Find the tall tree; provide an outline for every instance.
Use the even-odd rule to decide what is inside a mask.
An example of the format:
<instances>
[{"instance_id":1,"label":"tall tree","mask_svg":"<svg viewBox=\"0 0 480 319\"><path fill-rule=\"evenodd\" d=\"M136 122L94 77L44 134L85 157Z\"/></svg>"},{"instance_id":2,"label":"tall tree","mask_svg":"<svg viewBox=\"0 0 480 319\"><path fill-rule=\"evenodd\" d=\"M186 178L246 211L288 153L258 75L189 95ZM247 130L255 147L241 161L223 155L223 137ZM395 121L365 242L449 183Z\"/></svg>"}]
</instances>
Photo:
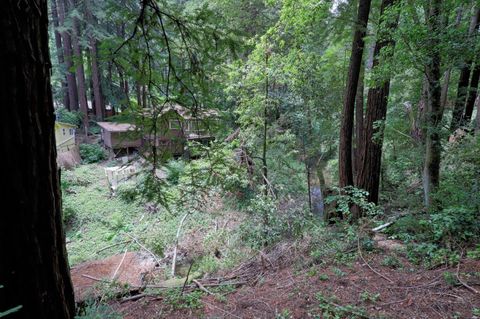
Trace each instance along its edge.
<instances>
[{"instance_id":1,"label":"tall tree","mask_svg":"<svg viewBox=\"0 0 480 319\"><path fill-rule=\"evenodd\" d=\"M465 111L462 118L461 125L467 125L470 123L475 103L477 97L477 93L480 77L480 59L477 60L473 69L472 75L469 87L468 95L465 107Z\"/></svg>"},{"instance_id":2,"label":"tall tree","mask_svg":"<svg viewBox=\"0 0 480 319\"><path fill-rule=\"evenodd\" d=\"M68 32L65 27L65 20L67 5L66 0L58 0L58 9L59 23L63 28L62 34L64 53L65 63L67 82L69 101L68 109L72 111L78 110L78 100L77 83L76 76L72 69L73 69L73 57L70 34Z\"/></svg>"},{"instance_id":3,"label":"tall tree","mask_svg":"<svg viewBox=\"0 0 480 319\"><path fill-rule=\"evenodd\" d=\"M104 101L103 96L101 84L101 72L100 67L98 61L98 54L97 41L91 29L88 35L89 39L89 43L91 55L91 73L93 85L93 91L95 110L96 119L99 121L104 119L105 113ZM87 19L92 29L96 24L96 22L92 12L92 1L86 0L85 3L85 14Z\"/></svg>"},{"instance_id":4,"label":"tall tree","mask_svg":"<svg viewBox=\"0 0 480 319\"><path fill-rule=\"evenodd\" d=\"M442 0L430 0L427 19L427 25L430 36L428 45L429 47L429 54L425 67L425 71L427 82L428 97L427 102L427 107L425 115L426 132L425 141L425 154L423 176L424 200L425 206L429 207L432 203L431 193L438 188L440 181L441 143L440 137L441 121L443 115L441 107L441 77L440 68L441 62L440 45L441 23L441 14Z\"/></svg>"},{"instance_id":5,"label":"tall tree","mask_svg":"<svg viewBox=\"0 0 480 319\"><path fill-rule=\"evenodd\" d=\"M58 63L63 66L64 64L64 56L61 35L58 30L59 26L59 20L56 0L52 0L51 2L52 20L54 28L54 32L56 49ZM63 98L63 104L65 108L69 108L69 99L66 75L64 80L62 79L61 83Z\"/></svg>"},{"instance_id":6,"label":"tall tree","mask_svg":"<svg viewBox=\"0 0 480 319\"><path fill-rule=\"evenodd\" d=\"M344 98L341 124L339 154L339 181L340 187L348 186L353 184L352 157L352 139L354 116L355 100L362 61L364 46L364 38L366 34L367 27L371 3L371 0L359 0L358 12L356 24L354 30L351 56L346 88Z\"/></svg>"},{"instance_id":7,"label":"tall tree","mask_svg":"<svg viewBox=\"0 0 480 319\"><path fill-rule=\"evenodd\" d=\"M469 89L469 82L473 65L473 59L468 59L464 63L460 71L460 74L457 91L457 95L454 106L450 128L450 131L453 132L461 125L462 117L464 113L466 101ZM476 8L471 20L468 34L469 39L478 31L480 19L480 8Z\"/></svg>"},{"instance_id":8,"label":"tall tree","mask_svg":"<svg viewBox=\"0 0 480 319\"><path fill-rule=\"evenodd\" d=\"M0 291L0 312L17 307L17 311L10 318L51 318L66 319L74 317L74 300L67 259L61 213L61 197L56 159L54 128L55 121L50 80L50 63L48 47L48 13L46 0L19 1L15 0L5 0L0 2L1 17L0 22L0 100L6 107L3 114L7 120L2 125L0 141L2 149L9 155L3 158L3 180L8 187L4 190L2 222L0 224L0 250L2 254L0 265L0 282L4 286Z\"/></svg>"},{"instance_id":9,"label":"tall tree","mask_svg":"<svg viewBox=\"0 0 480 319\"><path fill-rule=\"evenodd\" d=\"M73 53L75 57L76 77L77 79L78 89L77 89L80 107L80 110L83 114L83 123L86 135L88 131L88 110L86 92L85 75L82 50L81 50L79 42L79 36L80 32L78 19L75 15L72 19L73 19L73 25L71 35L71 40L73 49ZM76 4L74 0L69 0L69 8L74 9Z\"/></svg>"},{"instance_id":10,"label":"tall tree","mask_svg":"<svg viewBox=\"0 0 480 319\"><path fill-rule=\"evenodd\" d=\"M390 81L389 76L382 75L368 91L367 103L364 138L362 147L363 155L361 156L362 162L359 167L359 171L357 181L358 187L365 190L369 193L368 200L374 203L378 203L378 197L380 180L384 122L386 118L388 100L390 88ZM394 44L392 33L398 24L398 16L394 14L385 13L395 2L395 0L383 0L381 6L381 22L386 24L379 29L378 38L375 45L374 54L373 69L379 66L382 50L389 48L383 58L392 57Z\"/></svg>"}]
</instances>

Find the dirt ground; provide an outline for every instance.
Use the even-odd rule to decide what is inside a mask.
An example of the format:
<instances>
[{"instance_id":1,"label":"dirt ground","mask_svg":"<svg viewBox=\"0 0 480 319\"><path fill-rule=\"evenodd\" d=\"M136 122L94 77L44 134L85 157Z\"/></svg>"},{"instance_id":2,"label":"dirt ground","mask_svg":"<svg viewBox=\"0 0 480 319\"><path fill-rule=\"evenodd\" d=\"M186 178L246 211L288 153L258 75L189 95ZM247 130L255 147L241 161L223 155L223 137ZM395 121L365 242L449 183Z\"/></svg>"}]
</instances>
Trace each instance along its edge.
<instances>
[{"instance_id":1,"label":"dirt ground","mask_svg":"<svg viewBox=\"0 0 480 319\"><path fill-rule=\"evenodd\" d=\"M203 307L194 310L188 309L175 310L160 296L151 296L132 301L117 301L112 303L112 307L123 314L125 319L156 318L418 318L480 318L477 313L480 309L480 260L462 260L459 268L445 266L434 269L426 269L413 265L401 256L395 256L400 262L400 267L394 268L384 265L389 252L378 252L373 254L365 254L349 265L322 264L302 268L294 264L288 256L269 262L269 255L259 256L256 265L264 268L256 268L260 274L253 281L222 297L219 292L212 295L205 293L201 300Z\"/></svg>"}]
</instances>

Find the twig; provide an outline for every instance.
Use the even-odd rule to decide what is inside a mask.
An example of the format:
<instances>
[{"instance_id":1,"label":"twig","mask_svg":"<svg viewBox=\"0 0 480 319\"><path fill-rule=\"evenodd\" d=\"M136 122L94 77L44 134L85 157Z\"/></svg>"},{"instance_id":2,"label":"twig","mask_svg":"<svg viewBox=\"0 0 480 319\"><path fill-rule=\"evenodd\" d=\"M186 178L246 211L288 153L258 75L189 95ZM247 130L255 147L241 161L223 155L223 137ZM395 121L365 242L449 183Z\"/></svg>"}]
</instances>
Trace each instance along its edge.
<instances>
[{"instance_id":1,"label":"twig","mask_svg":"<svg viewBox=\"0 0 480 319\"><path fill-rule=\"evenodd\" d=\"M159 267L161 264L157 256L151 251L139 242L138 239L137 239L131 235L127 233L125 234L128 236L139 245L139 246L150 254L152 255L152 256L155 260Z\"/></svg>"},{"instance_id":2,"label":"twig","mask_svg":"<svg viewBox=\"0 0 480 319\"><path fill-rule=\"evenodd\" d=\"M210 295L214 295L215 294L211 292L203 286L200 282L195 279L193 279L192 282L194 282L198 287L200 289Z\"/></svg>"},{"instance_id":3,"label":"twig","mask_svg":"<svg viewBox=\"0 0 480 319\"><path fill-rule=\"evenodd\" d=\"M119 245L126 244L130 243L132 240L129 240L125 241L118 243L113 244L105 247L95 252L95 254L97 254L103 251L108 249Z\"/></svg>"},{"instance_id":4,"label":"twig","mask_svg":"<svg viewBox=\"0 0 480 319\"><path fill-rule=\"evenodd\" d=\"M192 268L194 262L192 261L190 264L185 280L181 291L181 295L183 294L185 287L188 281L189 275Z\"/></svg>"},{"instance_id":5,"label":"twig","mask_svg":"<svg viewBox=\"0 0 480 319\"><path fill-rule=\"evenodd\" d=\"M125 251L122 258L120 262L116 268L113 275L112 276L111 281L115 280L115 278L117 274L118 271L123 263L127 253L128 249L129 248L125 248Z\"/></svg>"},{"instance_id":6,"label":"twig","mask_svg":"<svg viewBox=\"0 0 480 319\"><path fill-rule=\"evenodd\" d=\"M107 283L111 283L112 282L108 280L95 277L85 274L82 274L81 276L95 281Z\"/></svg>"},{"instance_id":7,"label":"twig","mask_svg":"<svg viewBox=\"0 0 480 319\"><path fill-rule=\"evenodd\" d=\"M465 287L471 291L476 294L480 294L480 292L478 291L474 288L470 286L460 278L459 272L460 270L460 263L461 265L460 259L457 266L457 268L456 277L460 284L461 284Z\"/></svg>"},{"instance_id":8,"label":"twig","mask_svg":"<svg viewBox=\"0 0 480 319\"><path fill-rule=\"evenodd\" d=\"M393 281L384 275L372 268L364 258L362 254L360 245L359 236L357 236L357 242L359 255L362 260L369 268L371 270L378 275L386 280L391 283L395 283Z\"/></svg>"},{"instance_id":9,"label":"twig","mask_svg":"<svg viewBox=\"0 0 480 319\"><path fill-rule=\"evenodd\" d=\"M225 313L226 314L235 318L242 319L242 317L240 317L221 308L209 303L204 300L202 302L213 308L217 309Z\"/></svg>"},{"instance_id":10,"label":"twig","mask_svg":"<svg viewBox=\"0 0 480 319\"><path fill-rule=\"evenodd\" d=\"M177 252L179 239L182 226L186 218L189 214L190 213L186 213L182 218L177 229L175 244L173 254L172 261L172 263L171 274L173 278L175 275L176 262Z\"/></svg>"}]
</instances>

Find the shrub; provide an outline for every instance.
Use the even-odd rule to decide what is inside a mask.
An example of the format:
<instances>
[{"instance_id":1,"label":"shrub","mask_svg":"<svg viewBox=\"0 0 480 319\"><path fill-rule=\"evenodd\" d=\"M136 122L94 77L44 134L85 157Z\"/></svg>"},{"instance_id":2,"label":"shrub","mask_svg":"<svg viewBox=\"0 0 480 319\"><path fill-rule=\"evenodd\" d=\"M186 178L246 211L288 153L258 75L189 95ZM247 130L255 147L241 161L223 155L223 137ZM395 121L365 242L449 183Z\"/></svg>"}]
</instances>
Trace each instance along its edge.
<instances>
[{"instance_id":1,"label":"shrub","mask_svg":"<svg viewBox=\"0 0 480 319\"><path fill-rule=\"evenodd\" d=\"M83 116L81 112L75 111L68 111L67 109L63 108L59 108L55 110L57 120L60 122L68 123L73 125L80 126L82 122L82 118Z\"/></svg>"},{"instance_id":2,"label":"shrub","mask_svg":"<svg viewBox=\"0 0 480 319\"><path fill-rule=\"evenodd\" d=\"M133 182L128 182L118 185L116 192L117 196L127 203L133 203L138 197L140 195L137 186L137 184Z\"/></svg>"},{"instance_id":3,"label":"shrub","mask_svg":"<svg viewBox=\"0 0 480 319\"><path fill-rule=\"evenodd\" d=\"M80 144L79 148L80 154L81 157L83 162L87 164L91 163L95 163L106 159L106 153L104 149L99 145L95 144Z\"/></svg>"}]
</instances>

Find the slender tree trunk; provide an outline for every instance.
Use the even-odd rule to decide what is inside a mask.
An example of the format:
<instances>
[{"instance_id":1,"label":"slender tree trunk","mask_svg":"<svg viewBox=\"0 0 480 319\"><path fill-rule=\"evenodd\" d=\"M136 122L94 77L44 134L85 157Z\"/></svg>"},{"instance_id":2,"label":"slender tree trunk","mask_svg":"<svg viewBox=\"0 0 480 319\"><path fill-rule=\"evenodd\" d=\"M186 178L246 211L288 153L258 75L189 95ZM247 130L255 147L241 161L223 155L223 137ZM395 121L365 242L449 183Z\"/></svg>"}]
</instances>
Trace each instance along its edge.
<instances>
[{"instance_id":1,"label":"slender tree trunk","mask_svg":"<svg viewBox=\"0 0 480 319\"><path fill-rule=\"evenodd\" d=\"M465 107L468 91L470 78L473 62L470 58L464 64L461 69L460 74L457 91L457 95L452 115L450 130L453 133L461 124L462 117L464 113ZM478 30L479 26L480 12L480 8L476 8L475 13L472 17L468 34L469 39Z\"/></svg>"},{"instance_id":2,"label":"slender tree trunk","mask_svg":"<svg viewBox=\"0 0 480 319\"><path fill-rule=\"evenodd\" d=\"M97 121L103 120L105 115L105 108L103 104L103 99L101 85L101 77L98 63L97 46L96 41L93 37L90 39L92 70L93 93L94 97L95 111Z\"/></svg>"},{"instance_id":3,"label":"slender tree trunk","mask_svg":"<svg viewBox=\"0 0 480 319\"><path fill-rule=\"evenodd\" d=\"M140 83L137 82L136 84L136 88L135 92L136 92L137 103L140 108L144 107L146 107L142 105L142 98L141 91L141 87Z\"/></svg>"},{"instance_id":4,"label":"slender tree trunk","mask_svg":"<svg viewBox=\"0 0 480 319\"><path fill-rule=\"evenodd\" d=\"M438 188L440 181L440 166L441 156L440 125L443 114L441 112L441 75L440 70L441 60L439 42L437 35L441 32L440 14L441 8L441 0L430 0L428 22L427 22L430 34L435 35L429 40L430 55L429 62L425 68L428 85L428 96L427 111L425 115L426 127L426 135L425 144L426 148L423 175L424 197L424 202L426 207L430 207L432 204L431 194Z\"/></svg>"},{"instance_id":5,"label":"slender tree trunk","mask_svg":"<svg viewBox=\"0 0 480 319\"><path fill-rule=\"evenodd\" d=\"M83 114L83 124L86 136L88 133L88 110L86 92L85 78L85 74L83 60L83 55L79 43L78 37L80 33L79 30L79 22L77 18L74 18L72 31L71 38L72 45L75 58L76 71L76 75L78 87L78 95L80 107L80 110ZM76 3L72 0L69 0L69 8L74 8Z\"/></svg>"},{"instance_id":6,"label":"slender tree trunk","mask_svg":"<svg viewBox=\"0 0 480 319\"><path fill-rule=\"evenodd\" d=\"M465 112L461 123L463 125L467 125L470 123L475 103L477 96L477 92L479 83L480 75L480 58L477 63L476 63L472 73L472 76L469 88L468 96L465 108Z\"/></svg>"},{"instance_id":7,"label":"slender tree trunk","mask_svg":"<svg viewBox=\"0 0 480 319\"><path fill-rule=\"evenodd\" d=\"M447 104L448 97L448 93L451 75L452 68L450 67L445 71L444 76L444 83L442 87L441 98L441 104L442 114ZM455 28L457 28L460 24L462 19L463 11L463 7L460 7L457 12L457 15L455 23Z\"/></svg>"},{"instance_id":8,"label":"slender tree trunk","mask_svg":"<svg viewBox=\"0 0 480 319\"><path fill-rule=\"evenodd\" d=\"M263 135L262 161L263 183L265 188L264 191L266 197L268 194L268 177L267 154L267 142L268 120L267 118L268 114L269 92L268 64L270 52L266 51L265 54L265 82L264 111L263 118L264 116Z\"/></svg>"},{"instance_id":9,"label":"slender tree trunk","mask_svg":"<svg viewBox=\"0 0 480 319\"><path fill-rule=\"evenodd\" d=\"M54 26L54 30L56 49L57 57L59 66L63 69L64 65L64 58L62 42L61 35L58 30L59 26L59 20L57 8L56 0L51 0L52 20ZM66 75L61 83L63 98L63 106L68 109L69 107L69 97L68 93L67 80Z\"/></svg>"},{"instance_id":10,"label":"slender tree trunk","mask_svg":"<svg viewBox=\"0 0 480 319\"><path fill-rule=\"evenodd\" d=\"M75 308L72 285L69 272L61 214L61 195L56 160L54 125L55 120L50 82L50 63L48 44L48 13L46 0L39 0L19 3L15 0L2 0L0 4L1 19L0 24L0 99L3 106L3 115L5 120L1 127L0 144L1 148L8 156L3 156L3 181L7 186L3 192L2 203L4 208L0 225L0 250L1 254L0 271L0 313L19 306L18 311L6 318L39 318L68 319L74 317Z\"/></svg>"},{"instance_id":11,"label":"slender tree trunk","mask_svg":"<svg viewBox=\"0 0 480 319\"><path fill-rule=\"evenodd\" d=\"M77 85L76 74L72 71L73 65L72 57L73 57L72 51L71 40L70 34L65 30L62 34L64 53L66 73L68 91L69 101L69 105L68 109L72 111L78 110L79 106L78 99ZM58 0L58 13L60 26L65 27L66 4L65 0Z\"/></svg>"},{"instance_id":12,"label":"slender tree trunk","mask_svg":"<svg viewBox=\"0 0 480 319\"><path fill-rule=\"evenodd\" d=\"M358 187L368 191L368 202L378 203L378 199L381 171L381 165L383 138L384 124L386 117L390 84L390 79L383 79L382 82L369 89L368 94L364 137L361 160L363 161L359 167L359 172L357 181ZM392 57L393 53L394 41L390 33L397 27L398 19L396 15L391 22L389 20L387 33L385 36L379 35L380 40L377 40L374 51L374 60L373 67L379 66L380 51L387 47L392 48L388 57ZM381 18L384 18L385 11L395 3L395 0L383 0L381 6ZM353 217L357 219L363 214L359 209L359 215Z\"/></svg>"},{"instance_id":13,"label":"slender tree trunk","mask_svg":"<svg viewBox=\"0 0 480 319\"><path fill-rule=\"evenodd\" d=\"M354 117L355 99L360 71L364 46L364 39L366 32L371 2L371 0L359 0L358 15L353 38L352 49L348 76L343 106L340 136L339 157L339 181L340 187L348 186L353 184L352 157L352 138Z\"/></svg>"},{"instance_id":14,"label":"slender tree trunk","mask_svg":"<svg viewBox=\"0 0 480 319\"><path fill-rule=\"evenodd\" d=\"M91 73L93 88L93 95L94 99L95 111L96 120L99 121L103 120L105 116L105 111L104 102L101 84L101 72L98 61L97 41L93 34L88 34L89 39L91 66ZM92 13L91 0L85 0L85 13L87 21L92 25L96 25L95 19Z\"/></svg>"},{"instance_id":15,"label":"slender tree trunk","mask_svg":"<svg viewBox=\"0 0 480 319\"><path fill-rule=\"evenodd\" d=\"M359 169L362 162L362 158L364 143L364 137L363 139L364 131L364 77L365 69L363 66L360 73L355 102L355 143L352 162L353 164L353 174L355 179L357 179Z\"/></svg>"}]
</instances>

